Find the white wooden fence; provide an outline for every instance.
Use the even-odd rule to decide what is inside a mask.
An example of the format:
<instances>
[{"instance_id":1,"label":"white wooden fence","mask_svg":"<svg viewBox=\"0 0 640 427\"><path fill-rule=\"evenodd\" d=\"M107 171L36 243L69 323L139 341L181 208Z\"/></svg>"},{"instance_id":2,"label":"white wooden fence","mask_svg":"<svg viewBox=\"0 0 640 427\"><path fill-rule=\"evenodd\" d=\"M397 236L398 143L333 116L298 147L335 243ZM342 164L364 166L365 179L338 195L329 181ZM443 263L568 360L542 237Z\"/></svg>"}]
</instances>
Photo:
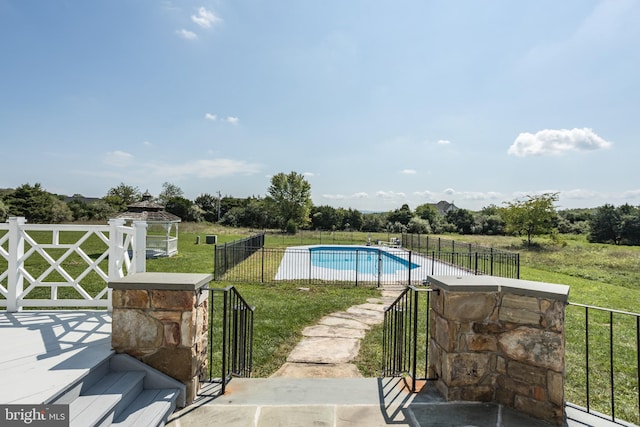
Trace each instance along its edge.
<instances>
[{"instance_id":1,"label":"white wooden fence","mask_svg":"<svg viewBox=\"0 0 640 427\"><path fill-rule=\"evenodd\" d=\"M24 307L49 307L53 308L90 307L104 307L111 309L111 293L107 285L108 281L146 270L146 221L135 221L131 227L125 226L124 220L114 219L108 221L108 225L75 225L27 224L24 217L12 217L4 224L0 224L0 306L11 312L19 311Z\"/></svg>"}]
</instances>

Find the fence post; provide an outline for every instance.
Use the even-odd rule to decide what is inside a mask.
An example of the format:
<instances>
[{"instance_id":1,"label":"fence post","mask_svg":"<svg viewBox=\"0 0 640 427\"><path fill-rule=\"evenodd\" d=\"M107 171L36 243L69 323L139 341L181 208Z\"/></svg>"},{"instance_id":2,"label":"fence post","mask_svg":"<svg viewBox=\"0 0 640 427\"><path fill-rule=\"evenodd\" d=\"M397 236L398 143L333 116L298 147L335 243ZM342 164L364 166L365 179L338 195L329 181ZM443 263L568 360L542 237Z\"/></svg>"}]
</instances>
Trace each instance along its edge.
<instances>
[{"instance_id":1,"label":"fence post","mask_svg":"<svg viewBox=\"0 0 640 427\"><path fill-rule=\"evenodd\" d=\"M146 243L147 225L146 221L133 221L134 235L134 246L132 263L134 264L132 269L134 273L141 273L146 271Z\"/></svg>"},{"instance_id":2,"label":"fence post","mask_svg":"<svg viewBox=\"0 0 640 427\"><path fill-rule=\"evenodd\" d=\"M475 275L478 275L478 252L475 252Z\"/></svg>"},{"instance_id":3,"label":"fence post","mask_svg":"<svg viewBox=\"0 0 640 427\"><path fill-rule=\"evenodd\" d=\"M125 219L108 219L109 231L108 281L112 282L124 276L122 268L124 257L124 253L123 236L119 227L123 226L125 223ZM112 311L112 290L110 287L107 292L108 307L108 311Z\"/></svg>"},{"instance_id":4,"label":"fence post","mask_svg":"<svg viewBox=\"0 0 640 427\"><path fill-rule=\"evenodd\" d=\"M122 266L122 262L124 253L122 233L119 227L124 225L125 220L121 219L108 219L109 229L109 252L108 273L109 281L113 281L122 277L123 277Z\"/></svg>"},{"instance_id":5,"label":"fence post","mask_svg":"<svg viewBox=\"0 0 640 427\"><path fill-rule=\"evenodd\" d=\"M20 232L20 227L26 223L25 217L10 217L8 220L9 224L8 253L8 264L7 287L8 294L7 297L7 312L17 312L22 310L18 301L19 296L23 291L23 276L19 272L20 263L24 253L24 240Z\"/></svg>"},{"instance_id":6,"label":"fence post","mask_svg":"<svg viewBox=\"0 0 640 427\"><path fill-rule=\"evenodd\" d=\"M432 258L431 256L432 262L431 275L434 275L435 263L435 251L432 251Z\"/></svg>"},{"instance_id":7,"label":"fence post","mask_svg":"<svg viewBox=\"0 0 640 427\"><path fill-rule=\"evenodd\" d=\"M358 266L359 257L359 253L357 248L355 252L356 253L355 262L355 286L358 287L358 270L359 264Z\"/></svg>"},{"instance_id":8,"label":"fence post","mask_svg":"<svg viewBox=\"0 0 640 427\"><path fill-rule=\"evenodd\" d=\"M494 253L493 248L490 248L490 275L493 276L494 266Z\"/></svg>"},{"instance_id":9,"label":"fence post","mask_svg":"<svg viewBox=\"0 0 640 427\"><path fill-rule=\"evenodd\" d=\"M380 287L381 285L382 265L382 257L381 250L379 249L377 250L378 254L378 281L377 286Z\"/></svg>"}]
</instances>

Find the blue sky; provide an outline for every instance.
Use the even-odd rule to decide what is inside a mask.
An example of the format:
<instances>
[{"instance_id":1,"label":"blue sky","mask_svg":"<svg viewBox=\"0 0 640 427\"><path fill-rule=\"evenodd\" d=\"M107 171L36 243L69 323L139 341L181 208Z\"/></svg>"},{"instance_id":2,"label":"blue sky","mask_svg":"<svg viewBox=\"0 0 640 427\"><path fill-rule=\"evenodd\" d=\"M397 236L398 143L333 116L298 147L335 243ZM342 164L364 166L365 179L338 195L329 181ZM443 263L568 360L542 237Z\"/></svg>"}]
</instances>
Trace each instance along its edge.
<instances>
[{"instance_id":1,"label":"blue sky","mask_svg":"<svg viewBox=\"0 0 640 427\"><path fill-rule=\"evenodd\" d=\"M0 0L0 189L38 181L50 192L100 197L121 182L158 194L164 181L176 184L192 199L205 192L241 197L266 195L272 174L294 171L307 175L314 204L368 210L386 210L444 200L472 210L543 192L560 192L559 208L594 207L605 203L640 205L640 25L640 2L630 0L442 1L244 0L177 1L72 0L46 1Z\"/></svg>"}]
</instances>

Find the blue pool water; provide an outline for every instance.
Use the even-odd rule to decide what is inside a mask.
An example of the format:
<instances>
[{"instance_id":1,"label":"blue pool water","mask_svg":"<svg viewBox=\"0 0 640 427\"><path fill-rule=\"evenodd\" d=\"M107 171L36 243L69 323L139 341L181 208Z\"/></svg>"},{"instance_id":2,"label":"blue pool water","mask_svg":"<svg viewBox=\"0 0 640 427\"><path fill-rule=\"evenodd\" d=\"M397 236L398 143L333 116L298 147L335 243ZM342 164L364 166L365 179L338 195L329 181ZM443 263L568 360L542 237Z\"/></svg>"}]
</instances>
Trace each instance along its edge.
<instances>
[{"instance_id":1,"label":"blue pool water","mask_svg":"<svg viewBox=\"0 0 640 427\"><path fill-rule=\"evenodd\" d=\"M309 248L311 261L312 266L338 270L355 271L366 274L394 274L419 267L419 265L414 263L409 266L409 261L387 251L371 247L325 246Z\"/></svg>"}]
</instances>

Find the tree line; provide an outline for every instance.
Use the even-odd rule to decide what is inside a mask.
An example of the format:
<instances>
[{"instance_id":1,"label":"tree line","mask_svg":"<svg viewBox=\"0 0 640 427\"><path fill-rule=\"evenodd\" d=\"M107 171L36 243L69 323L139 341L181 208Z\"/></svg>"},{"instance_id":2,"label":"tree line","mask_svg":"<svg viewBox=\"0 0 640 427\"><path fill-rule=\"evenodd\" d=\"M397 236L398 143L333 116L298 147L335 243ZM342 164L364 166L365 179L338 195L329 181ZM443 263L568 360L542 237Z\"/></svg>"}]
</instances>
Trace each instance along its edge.
<instances>
[{"instance_id":1,"label":"tree line","mask_svg":"<svg viewBox=\"0 0 640 427\"><path fill-rule=\"evenodd\" d=\"M476 212L465 209L454 208L442 213L434 204L424 203L413 210L406 204L389 212L363 213L355 209L336 208L327 205L313 206L310 195L311 187L302 174L293 172L274 175L266 195L243 198L202 193L193 200L186 198L181 188L174 184L165 182L160 193L153 199L168 211L188 222L210 222L232 227L260 229L279 229L293 234L300 229L332 231L343 230L351 231L429 234L453 233L491 235L521 235L525 243L531 247L535 236L559 233L587 234L589 241L594 242L630 245L640 245L640 208L626 204L618 207L608 204L597 208L556 210L554 204L558 199L558 193L546 193L506 202L502 206L490 205ZM0 190L0 221L5 221L8 216L24 216L31 223L58 223L106 220L126 210L128 206L141 200L143 195L139 188L123 183L109 189L106 195L98 199L88 199L78 194L68 197L48 193L37 183L21 185L15 189Z\"/></svg>"}]
</instances>

